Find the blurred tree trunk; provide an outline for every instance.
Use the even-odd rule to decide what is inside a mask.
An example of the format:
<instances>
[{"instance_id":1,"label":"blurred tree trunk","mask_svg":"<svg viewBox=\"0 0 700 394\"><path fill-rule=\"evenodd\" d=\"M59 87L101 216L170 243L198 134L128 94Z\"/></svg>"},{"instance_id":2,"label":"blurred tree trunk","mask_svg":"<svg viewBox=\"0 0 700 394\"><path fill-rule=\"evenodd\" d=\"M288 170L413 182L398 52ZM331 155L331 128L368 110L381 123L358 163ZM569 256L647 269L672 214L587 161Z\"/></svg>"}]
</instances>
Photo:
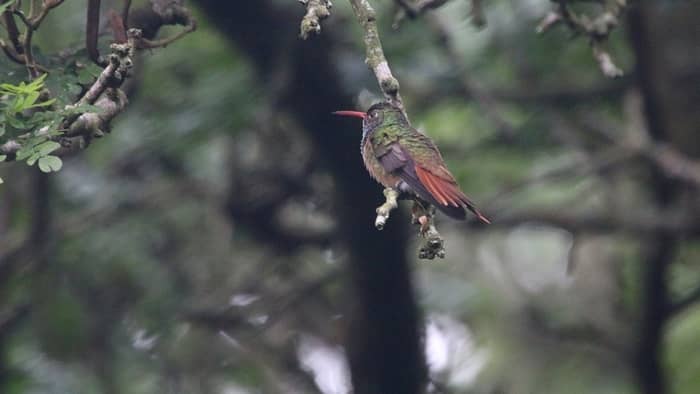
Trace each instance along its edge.
<instances>
[{"instance_id":1,"label":"blurred tree trunk","mask_svg":"<svg viewBox=\"0 0 700 394\"><path fill-rule=\"evenodd\" d=\"M699 3L683 2L677 3L650 1L641 1L630 10L629 21L630 40L636 57L638 86L643 98L645 120L650 137L655 143L669 144L690 156L696 157L700 156L700 141L697 137L700 130L700 112L696 109L700 98L700 52L697 39L700 35L700 28L696 16L700 11ZM679 238L675 235L660 232L653 235L646 244L644 250L646 257L645 265L643 310L641 319L640 336L637 358L637 374L642 392L650 394L661 394L669 392L663 368L663 335L665 324L669 317L668 268L674 257ZM653 196L660 210L668 209L676 204L682 204L683 186L671 180L662 171L653 171L651 184Z\"/></svg>"},{"instance_id":2,"label":"blurred tree trunk","mask_svg":"<svg viewBox=\"0 0 700 394\"><path fill-rule=\"evenodd\" d=\"M398 394L423 392L426 384L426 368L420 338L420 317L416 304L406 252L406 216L397 213L383 232L377 232L373 226L375 208L382 199L380 187L370 180L362 165L359 152L360 126L340 121L332 122L330 112L339 109L353 107L351 96L342 89L338 71L333 65L333 42L331 29L326 27L321 35L305 41L298 38L298 26L304 7L279 6L274 1L259 1L246 3L199 0L199 4L218 27L250 57L256 68L261 82L265 84L269 97L279 108L292 114L307 131L328 168L334 176L337 188L337 216L341 235L350 252L348 267L351 284L349 295L354 306L351 310L346 348L348 352L354 392L364 394Z\"/></svg>"}]
</instances>

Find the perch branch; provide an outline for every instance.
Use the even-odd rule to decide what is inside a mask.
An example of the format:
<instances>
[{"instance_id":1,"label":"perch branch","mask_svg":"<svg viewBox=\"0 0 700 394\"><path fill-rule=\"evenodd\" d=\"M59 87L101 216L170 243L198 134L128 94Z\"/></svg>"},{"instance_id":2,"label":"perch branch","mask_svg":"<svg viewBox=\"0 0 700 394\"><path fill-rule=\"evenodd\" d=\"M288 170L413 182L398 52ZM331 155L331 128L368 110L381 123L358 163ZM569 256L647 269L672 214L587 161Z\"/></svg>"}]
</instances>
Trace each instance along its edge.
<instances>
[{"instance_id":1,"label":"perch branch","mask_svg":"<svg viewBox=\"0 0 700 394\"><path fill-rule=\"evenodd\" d=\"M321 28L321 24L320 22L330 16L330 9L332 8L332 4L330 0L299 0L308 10L302 19L300 29L300 37L305 40L309 37L310 34L320 34Z\"/></svg>"}]
</instances>

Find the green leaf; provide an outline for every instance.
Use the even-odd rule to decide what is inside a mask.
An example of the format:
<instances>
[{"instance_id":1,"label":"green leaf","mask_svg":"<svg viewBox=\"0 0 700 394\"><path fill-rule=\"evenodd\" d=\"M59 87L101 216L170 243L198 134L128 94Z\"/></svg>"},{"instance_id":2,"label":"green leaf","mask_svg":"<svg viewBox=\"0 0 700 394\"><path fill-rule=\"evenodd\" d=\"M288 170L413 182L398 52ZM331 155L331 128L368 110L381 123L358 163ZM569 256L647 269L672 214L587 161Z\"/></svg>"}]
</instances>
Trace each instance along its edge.
<instances>
[{"instance_id":1,"label":"green leaf","mask_svg":"<svg viewBox=\"0 0 700 394\"><path fill-rule=\"evenodd\" d=\"M57 149L61 146L59 143L52 141L46 141L39 144L34 147L35 152L39 154L41 156L46 156L50 153Z\"/></svg>"},{"instance_id":2,"label":"green leaf","mask_svg":"<svg viewBox=\"0 0 700 394\"><path fill-rule=\"evenodd\" d=\"M41 107L48 106L49 106L55 102L57 100L54 98L43 102L34 104L27 108Z\"/></svg>"},{"instance_id":3,"label":"green leaf","mask_svg":"<svg viewBox=\"0 0 700 394\"><path fill-rule=\"evenodd\" d=\"M10 1L10 2L0 5L0 13L2 13L8 9L11 6L16 2L14 1Z\"/></svg>"},{"instance_id":4,"label":"green leaf","mask_svg":"<svg viewBox=\"0 0 700 394\"><path fill-rule=\"evenodd\" d=\"M27 126L25 122L15 117L11 116L6 118L6 123L16 129L22 130L26 128L27 128Z\"/></svg>"},{"instance_id":5,"label":"green leaf","mask_svg":"<svg viewBox=\"0 0 700 394\"><path fill-rule=\"evenodd\" d=\"M25 145L17 151L16 156L16 160L19 161L23 161L33 154L34 153L33 148L33 146L27 146Z\"/></svg>"},{"instance_id":6,"label":"green leaf","mask_svg":"<svg viewBox=\"0 0 700 394\"><path fill-rule=\"evenodd\" d=\"M34 91L26 94L21 106L21 110L27 109L32 107L36 102L39 97L40 93L38 91Z\"/></svg>"},{"instance_id":7,"label":"green leaf","mask_svg":"<svg viewBox=\"0 0 700 394\"><path fill-rule=\"evenodd\" d=\"M36 162L38 160L43 157L41 155L35 152L34 152L26 161L29 166L33 166Z\"/></svg>"},{"instance_id":8,"label":"green leaf","mask_svg":"<svg viewBox=\"0 0 700 394\"><path fill-rule=\"evenodd\" d=\"M38 77L31 82L25 87L30 91L39 91L43 86L43 84L48 74L44 74Z\"/></svg>"},{"instance_id":9,"label":"green leaf","mask_svg":"<svg viewBox=\"0 0 700 394\"><path fill-rule=\"evenodd\" d=\"M59 157L55 156L46 156L39 159L38 164L41 171L46 173L59 171L62 167L62 161Z\"/></svg>"},{"instance_id":10,"label":"green leaf","mask_svg":"<svg viewBox=\"0 0 700 394\"><path fill-rule=\"evenodd\" d=\"M8 155L0 155L0 162L2 162L6 160L7 156Z\"/></svg>"}]
</instances>

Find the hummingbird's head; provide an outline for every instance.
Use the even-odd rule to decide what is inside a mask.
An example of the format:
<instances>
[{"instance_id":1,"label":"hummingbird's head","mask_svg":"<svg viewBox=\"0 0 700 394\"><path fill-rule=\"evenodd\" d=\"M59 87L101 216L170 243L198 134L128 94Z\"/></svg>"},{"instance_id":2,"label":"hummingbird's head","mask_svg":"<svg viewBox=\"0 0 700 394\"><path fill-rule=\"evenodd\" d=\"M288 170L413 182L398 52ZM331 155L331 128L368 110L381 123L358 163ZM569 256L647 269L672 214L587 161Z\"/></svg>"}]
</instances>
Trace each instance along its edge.
<instances>
[{"instance_id":1,"label":"hummingbird's head","mask_svg":"<svg viewBox=\"0 0 700 394\"><path fill-rule=\"evenodd\" d=\"M407 123L402 111L399 108L388 102L381 102L373 105L366 112L354 111L337 111L332 113L336 115L357 117L363 119L363 136L375 130L378 126L383 125L402 123Z\"/></svg>"}]
</instances>

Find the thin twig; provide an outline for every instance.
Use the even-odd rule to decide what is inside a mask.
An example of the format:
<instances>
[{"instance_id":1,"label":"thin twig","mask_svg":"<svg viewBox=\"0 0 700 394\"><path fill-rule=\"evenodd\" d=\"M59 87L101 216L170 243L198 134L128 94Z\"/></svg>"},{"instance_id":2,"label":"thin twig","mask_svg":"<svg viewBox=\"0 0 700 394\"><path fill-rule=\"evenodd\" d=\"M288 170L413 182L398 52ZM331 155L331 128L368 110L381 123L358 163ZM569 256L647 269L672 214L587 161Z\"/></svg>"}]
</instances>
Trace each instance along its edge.
<instances>
[{"instance_id":1,"label":"thin twig","mask_svg":"<svg viewBox=\"0 0 700 394\"><path fill-rule=\"evenodd\" d=\"M129 28L128 20L131 6L132 0L125 0L121 16L125 30Z\"/></svg>"},{"instance_id":2,"label":"thin twig","mask_svg":"<svg viewBox=\"0 0 700 394\"><path fill-rule=\"evenodd\" d=\"M157 40L152 40L142 37L138 42L138 49L151 49L165 47L170 44L188 34L195 31L197 27L196 20L193 18L189 9L178 4L173 3L169 7L167 24L185 26L182 30L172 36Z\"/></svg>"},{"instance_id":3,"label":"thin twig","mask_svg":"<svg viewBox=\"0 0 700 394\"><path fill-rule=\"evenodd\" d=\"M106 60L100 56L98 45L98 41L100 21L100 10L101 0L88 0L86 12L86 22L85 45L89 58L96 64L102 67L106 66L107 64Z\"/></svg>"},{"instance_id":4,"label":"thin twig","mask_svg":"<svg viewBox=\"0 0 700 394\"><path fill-rule=\"evenodd\" d=\"M593 18L586 15L578 15L571 10L568 3L571 0L553 0L556 4L556 8L547 13L536 29L537 33L542 33L562 21L571 31L577 34L585 35L589 38L593 56L596 60L602 73L606 76L611 78L620 77L625 73L614 63L610 54L604 49L603 44L613 30L619 23L619 19L625 9L627 4L626 0L600 0L603 4L603 11Z\"/></svg>"}]
</instances>

